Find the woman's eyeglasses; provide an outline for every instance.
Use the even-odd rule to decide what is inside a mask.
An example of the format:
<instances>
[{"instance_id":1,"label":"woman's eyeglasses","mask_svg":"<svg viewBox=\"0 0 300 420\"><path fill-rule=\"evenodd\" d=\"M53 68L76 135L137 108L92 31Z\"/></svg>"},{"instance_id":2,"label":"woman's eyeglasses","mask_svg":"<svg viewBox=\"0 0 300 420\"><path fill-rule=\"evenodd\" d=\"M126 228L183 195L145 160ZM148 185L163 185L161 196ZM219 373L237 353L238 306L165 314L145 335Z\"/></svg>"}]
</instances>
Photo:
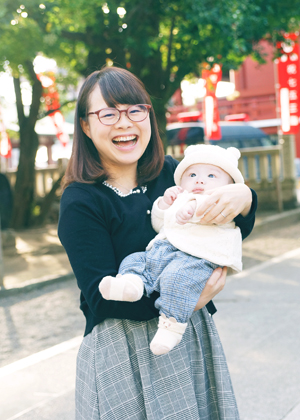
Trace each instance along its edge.
<instances>
[{"instance_id":1,"label":"woman's eyeglasses","mask_svg":"<svg viewBox=\"0 0 300 420\"><path fill-rule=\"evenodd\" d=\"M88 115L95 114L98 118L101 123L105 125L112 125L116 123L120 120L122 111L126 114L127 118L133 122L140 122L146 119L151 109L151 105L145 104L139 104L131 106L125 110L119 110L115 108L106 108L93 112L89 112Z\"/></svg>"}]
</instances>

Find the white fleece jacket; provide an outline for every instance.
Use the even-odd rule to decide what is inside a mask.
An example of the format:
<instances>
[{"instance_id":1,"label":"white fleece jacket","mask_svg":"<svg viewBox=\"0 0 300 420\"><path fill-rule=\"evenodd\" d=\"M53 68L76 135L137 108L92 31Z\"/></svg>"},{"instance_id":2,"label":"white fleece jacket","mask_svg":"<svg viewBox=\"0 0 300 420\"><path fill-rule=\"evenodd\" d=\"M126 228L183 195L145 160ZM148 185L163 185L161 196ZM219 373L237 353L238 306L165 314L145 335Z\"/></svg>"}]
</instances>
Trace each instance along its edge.
<instances>
[{"instance_id":1,"label":"white fleece jacket","mask_svg":"<svg viewBox=\"0 0 300 420\"><path fill-rule=\"evenodd\" d=\"M189 193L185 191L177 196L177 198L171 206L166 210L159 209L158 204L160 197L154 202L151 214L152 225L155 231L160 233L147 245L147 251L151 248L154 242L160 239L166 239L174 246L181 251L199 258L202 258L221 266L228 266L230 274L242 271L242 239L240 229L232 222L222 225L203 225L199 224L200 218L193 216L188 223L181 225L176 222L175 214L178 210L189 201L196 199L197 203L197 208L205 199L205 195Z\"/></svg>"}]
</instances>

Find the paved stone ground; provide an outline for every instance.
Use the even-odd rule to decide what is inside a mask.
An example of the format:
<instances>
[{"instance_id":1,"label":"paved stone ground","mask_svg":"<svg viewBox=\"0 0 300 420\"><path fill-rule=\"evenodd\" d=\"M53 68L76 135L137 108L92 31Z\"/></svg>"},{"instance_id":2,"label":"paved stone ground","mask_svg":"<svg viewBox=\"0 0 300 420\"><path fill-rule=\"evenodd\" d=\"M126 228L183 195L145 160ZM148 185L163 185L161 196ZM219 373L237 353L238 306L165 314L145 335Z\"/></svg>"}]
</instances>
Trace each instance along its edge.
<instances>
[{"instance_id":1,"label":"paved stone ground","mask_svg":"<svg viewBox=\"0 0 300 420\"><path fill-rule=\"evenodd\" d=\"M299 269L300 265L300 246L231 277L228 277L226 287L214 300L218 311L214 317L225 352L239 408L241 420L299 420L300 397L300 337L299 333L300 313L299 309L300 283Z\"/></svg>"},{"instance_id":2,"label":"paved stone ground","mask_svg":"<svg viewBox=\"0 0 300 420\"><path fill-rule=\"evenodd\" d=\"M284 226L280 226L280 223L277 228L265 229L259 229L261 228L254 229L253 233L243 242L243 268L246 269L271 258L276 257L289 251L300 247L300 219L299 222Z\"/></svg>"},{"instance_id":3,"label":"paved stone ground","mask_svg":"<svg viewBox=\"0 0 300 420\"><path fill-rule=\"evenodd\" d=\"M10 232L12 244L15 242L15 246L3 246L4 278L4 288L9 289L23 286L30 283L36 278L38 282L44 277L51 275L57 276L64 275L71 272L71 268L63 248L57 236L57 225L52 224L41 228L7 232L6 235Z\"/></svg>"},{"instance_id":4,"label":"paved stone ground","mask_svg":"<svg viewBox=\"0 0 300 420\"><path fill-rule=\"evenodd\" d=\"M0 367L1 367L70 339L77 336L83 335L84 327L85 323L84 318L79 308L79 292L75 279L47 285L31 291L10 296L6 296L0 297L0 312L1 338Z\"/></svg>"}]
</instances>

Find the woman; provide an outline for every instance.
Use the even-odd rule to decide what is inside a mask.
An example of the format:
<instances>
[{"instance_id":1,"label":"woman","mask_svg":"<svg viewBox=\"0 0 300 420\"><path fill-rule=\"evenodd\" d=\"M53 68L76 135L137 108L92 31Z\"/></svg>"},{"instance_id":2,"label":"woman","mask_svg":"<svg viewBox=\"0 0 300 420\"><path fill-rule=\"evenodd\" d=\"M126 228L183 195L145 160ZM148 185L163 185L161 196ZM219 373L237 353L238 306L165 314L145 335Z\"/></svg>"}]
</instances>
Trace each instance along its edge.
<instances>
[{"instance_id":1,"label":"woman","mask_svg":"<svg viewBox=\"0 0 300 420\"><path fill-rule=\"evenodd\" d=\"M149 349L149 344L156 332L158 312L154 306L157 293L133 303L108 301L102 298L98 289L99 281L106 275L115 276L122 260L131 253L143 250L156 233L151 226L150 210L155 199L174 183L173 175L177 162L169 156L165 158L151 101L142 84L134 75L123 69L109 67L91 74L84 83L79 94L76 112L73 151L64 180L65 189L61 201L59 236L67 252L81 292L81 307L86 319L84 338L77 358L76 399L76 419L93 420L123 419L149 420L178 419L239 419L238 413L224 354L214 323L208 311L214 313L214 306L210 300L224 286L226 271L220 276L220 269L214 273L202 293L181 343L167 355L154 356ZM198 213L209 210L203 218L203 223L225 223L234 217L245 238L252 230L256 205L255 195L243 184L222 187L222 193L216 189Z\"/></svg>"}]
</instances>

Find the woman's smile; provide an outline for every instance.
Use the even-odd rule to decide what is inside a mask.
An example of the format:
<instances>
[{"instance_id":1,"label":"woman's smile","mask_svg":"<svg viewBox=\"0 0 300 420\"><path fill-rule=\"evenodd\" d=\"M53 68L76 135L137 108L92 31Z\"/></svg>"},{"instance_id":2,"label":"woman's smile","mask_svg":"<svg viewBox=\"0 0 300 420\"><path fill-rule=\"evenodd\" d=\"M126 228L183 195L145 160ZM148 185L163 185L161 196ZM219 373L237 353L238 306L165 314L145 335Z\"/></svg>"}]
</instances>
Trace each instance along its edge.
<instances>
[{"instance_id":1,"label":"woman's smile","mask_svg":"<svg viewBox=\"0 0 300 420\"><path fill-rule=\"evenodd\" d=\"M137 144L138 140L138 136L136 135L126 135L121 136L117 136L113 138L113 144L119 148L120 149L129 149L131 150Z\"/></svg>"}]
</instances>

